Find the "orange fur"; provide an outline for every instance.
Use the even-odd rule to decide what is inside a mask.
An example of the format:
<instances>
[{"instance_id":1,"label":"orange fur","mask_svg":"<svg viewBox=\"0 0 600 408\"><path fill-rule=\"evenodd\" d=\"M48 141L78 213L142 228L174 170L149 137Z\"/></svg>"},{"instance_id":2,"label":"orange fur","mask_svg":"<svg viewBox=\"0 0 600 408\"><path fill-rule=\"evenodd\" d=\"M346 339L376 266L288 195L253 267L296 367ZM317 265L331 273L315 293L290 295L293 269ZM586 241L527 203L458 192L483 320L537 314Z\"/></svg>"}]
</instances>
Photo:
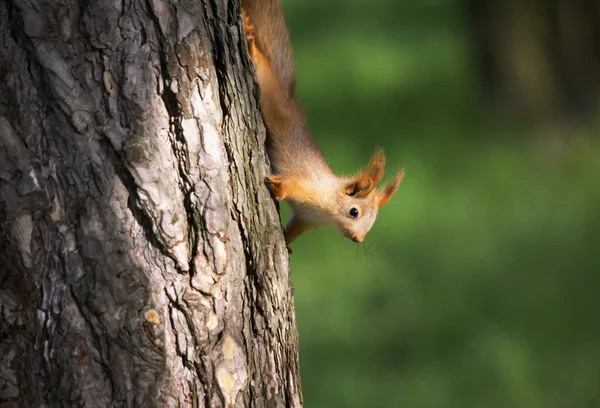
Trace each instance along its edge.
<instances>
[{"instance_id":1,"label":"orange fur","mask_svg":"<svg viewBox=\"0 0 600 408\"><path fill-rule=\"evenodd\" d=\"M286 242L288 245L295 240L295 239L308 230L316 228L319 225L312 224L294 216L292 216L290 220L286 226L284 235Z\"/></svg>"},{"instance_id":2,"label":"orange fur","mask_svg":"<svg viewBox=\"0 0 600 408\"><path fill-rule=\"evenodd\" d=\"M385 165L385 156L383 151L381 148L377 148L375 152L371 157L367 166L356 175L354 180L347 186L347 194L358 197L365 197L369 195L380 181L383 178Z\"/></svg>"},{"instance_id":3,"label":"orange fur","mask_svg":"<svg viewBox=\"0 0 600 408\"><path fill-rule=\"evenodd\" d=\"M403 178L403 169L396 177L392 183L382 189L375 188L384 176L385 156L382 149L377 148L365 168L353 177L340 177L333 173L311 135L301 108L294 95L296 78L292 52L282 13L276 0L242 0L242 12L249 53L253 62L260 91L260 101L263 118L268 132L267 147L274 174L265 178L265 184L277 200L288 200L293 210L293 215L285 229L285 238L288 245L306 231L325 225L334 225L342 235L356 242L362 242L375 221L379 208L388 201L396 191Z\"/></svg>"},{"instance_id":4,"label":"orange fur","mask_svg":"<svg viewBox=\"0 0 600 408\"><path fill-rule=\"evenodd\" d=\"M362 174L370 178L373 183L373 187L379 183L383 177L384 174L385 164L386 161L383 149L378 147L374 153L371 157L369 162Z\"/></svg>"},{"instance_id":5,"label":"orange fur","mask_svg":"<svg viewBox=\"0 0 600 408\"><path fill-rule=\"evenodd\" d=\"M308 188L310 184L309 180L304 180L301 176L293 175L288 175L284 176L278 175L272 175L265 177L265 183L273 195L277 200L292 199L307 201L311 199L311 192Z\"/></svg>"},{"instance_id":6,"label":"orange fur","mask_svg":"<svg viewBox=\"0 0 600 408\"><path fill-rule=\"evenodd\" d=\"M392 182L388 185L381 189L378 193L378 206L380 207L384 205L394 194L398 188L402 181L404 177L404 169L402 169L396 176Z\"/></svg>"}]
</instances>

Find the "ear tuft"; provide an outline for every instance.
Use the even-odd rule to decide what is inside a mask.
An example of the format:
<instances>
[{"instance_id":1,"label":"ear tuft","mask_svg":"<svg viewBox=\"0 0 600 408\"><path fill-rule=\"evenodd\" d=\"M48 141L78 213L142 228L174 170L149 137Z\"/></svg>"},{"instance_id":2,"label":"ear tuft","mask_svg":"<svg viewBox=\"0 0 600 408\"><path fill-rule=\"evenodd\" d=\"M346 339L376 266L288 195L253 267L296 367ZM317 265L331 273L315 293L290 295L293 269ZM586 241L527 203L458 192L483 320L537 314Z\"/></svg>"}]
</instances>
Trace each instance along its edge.
<instances>
[{"instance_id":1,"label":"ear tuft","mask_svg":"<svg viewBox=\"0 0 600 408\"><path fill-rule=\"evenodd\" d=\"M399 171L399 172L391 183L387 185L378 191L379 198L378 201L378 206L380 207L384 205L394 194L398 188L402 181L404 176L404 169Z\"/></svg>"},{"instance_id":2,"label":"ear tuft","mask_svg":"<svg viewBox=\"0 0 600 408\"><path fill-rule=\"evenodd\" d=\"M385 165L385 157L383 149L378 147L371 157L366 167L357 174L354 179L345 188L345 193L350 196L361 198L365 197L372 192L383 177Z\"/></svg>"},{"instance_id":3,"label":"ear tuft","mask_svg":"<svg viewBox=\"0 0 600 408\"><path fill-rule=\"evenodd\" d=\"M383 150L381 147L377 147L370 159L369 162L365 168L361 173L362 176L367 177L371 179L373 183L374 188L381 180L383 178L385 166L385 155Z\"/></svg>"}]
</instances>

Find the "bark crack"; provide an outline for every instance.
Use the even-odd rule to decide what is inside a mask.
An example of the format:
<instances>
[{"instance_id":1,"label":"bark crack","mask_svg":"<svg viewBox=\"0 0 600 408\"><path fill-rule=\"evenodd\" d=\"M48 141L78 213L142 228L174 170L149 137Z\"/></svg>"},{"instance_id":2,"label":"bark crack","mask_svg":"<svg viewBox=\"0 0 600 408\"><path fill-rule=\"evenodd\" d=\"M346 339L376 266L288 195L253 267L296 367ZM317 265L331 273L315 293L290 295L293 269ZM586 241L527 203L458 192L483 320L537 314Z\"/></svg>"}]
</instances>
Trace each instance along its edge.
<instances>
[{"instance_id":1,"label":"bark crack","mask_svg":"<svg viewBox=\"0 0 600 408\"><path fill-rule=\"evenodd\" d=\"M162 254L173 261L173 266L181 274L185 273L180 267L175 256L156 235L153 228L154 222L152 218L139 206L138 186L129 170L124 163L123 155L118 152L110 142L103 143L108 159L111 163L115 172L129 193L129 199L127 203L128 208L135 219L144 232L144 235L147 241Z\"/></svg>"}]
</instances>

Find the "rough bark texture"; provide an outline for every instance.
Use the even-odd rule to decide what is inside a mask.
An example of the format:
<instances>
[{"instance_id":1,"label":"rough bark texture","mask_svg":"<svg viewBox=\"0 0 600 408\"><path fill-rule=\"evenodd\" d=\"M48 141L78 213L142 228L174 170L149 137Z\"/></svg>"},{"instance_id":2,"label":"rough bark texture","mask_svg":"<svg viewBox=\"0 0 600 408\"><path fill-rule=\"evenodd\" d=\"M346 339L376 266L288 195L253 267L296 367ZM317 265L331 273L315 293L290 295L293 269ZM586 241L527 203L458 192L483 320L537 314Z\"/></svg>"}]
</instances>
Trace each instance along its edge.
<instances>
[{"instance_id":1,"label":"rough bark texture","mask_svg":"<svg viewBox=\"0 0 600 408\"><path fill-rule=\"evenodd\" d=\"M301 403L296 330L287 255L276 210L262 181L267 169L264 151L264 129L257 106L257 95L240 18L239 0L197 0L0 0L0 406L5 407L75 406L212 407L298 407Z\"/></svg>"}]
</instances>

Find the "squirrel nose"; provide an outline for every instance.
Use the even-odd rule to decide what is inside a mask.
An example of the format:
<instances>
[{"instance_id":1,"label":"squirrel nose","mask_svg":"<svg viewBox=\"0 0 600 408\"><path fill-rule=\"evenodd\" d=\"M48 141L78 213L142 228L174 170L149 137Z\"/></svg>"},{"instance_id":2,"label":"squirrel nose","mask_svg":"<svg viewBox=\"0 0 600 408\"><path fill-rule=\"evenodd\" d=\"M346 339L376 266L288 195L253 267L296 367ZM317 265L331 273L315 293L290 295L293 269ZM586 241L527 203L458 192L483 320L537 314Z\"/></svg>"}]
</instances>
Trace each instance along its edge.
<instances>
[{"instance_id":1,"label":"squirrel nose","mask_svg":"<svg viewBox=\"0 0 600 408\"><path fill-rule=\"evenodd\" d=\"M351 238L351 240L357 243L361 243L363 240L363 238L361 237L356 236L358 235L353 235Z\"/></svg>"}]
</instances>

